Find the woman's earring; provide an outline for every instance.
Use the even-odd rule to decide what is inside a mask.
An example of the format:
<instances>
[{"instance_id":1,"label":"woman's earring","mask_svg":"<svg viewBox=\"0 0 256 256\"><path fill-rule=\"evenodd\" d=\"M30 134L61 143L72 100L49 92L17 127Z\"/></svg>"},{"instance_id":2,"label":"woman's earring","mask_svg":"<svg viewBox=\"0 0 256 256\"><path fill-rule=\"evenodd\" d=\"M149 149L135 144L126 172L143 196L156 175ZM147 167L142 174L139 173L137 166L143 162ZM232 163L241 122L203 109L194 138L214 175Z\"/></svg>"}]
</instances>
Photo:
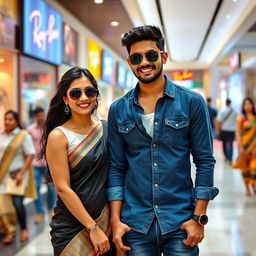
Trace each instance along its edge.
<instances>
[{"instance_id":1,"label":"woman's earring","mask_svg":"<svg viewBox=\"0 0 256 256\"><path fill-rule=\"evenodd\" d=\"M67 115L71 112L70 111L68 104L67 104L64 109L65 114Z\"/></svg>"}]
</instances>

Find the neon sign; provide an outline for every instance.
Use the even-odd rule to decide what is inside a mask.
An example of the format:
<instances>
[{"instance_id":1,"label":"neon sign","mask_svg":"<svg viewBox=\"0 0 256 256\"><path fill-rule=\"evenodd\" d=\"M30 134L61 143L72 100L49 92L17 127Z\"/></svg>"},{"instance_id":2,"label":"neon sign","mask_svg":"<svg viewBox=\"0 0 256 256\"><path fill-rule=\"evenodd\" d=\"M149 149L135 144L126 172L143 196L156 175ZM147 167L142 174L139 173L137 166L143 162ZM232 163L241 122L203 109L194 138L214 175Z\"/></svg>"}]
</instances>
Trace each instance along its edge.
<instances>
[{"instance_id":1,"label":"neon sign","mask_svg":"<svg viewBox=\"0 0 256 256\"><path fill-rule=\"evenodd\" d=\"M24 0L23 27L23 51L24 53L51 63L58 65L62 65L62 17L56 10L52 8L42 0Z\"/></svg>"},{"instance_id":2,"label":"neon sign","mask_svg":"<svg viewBox=\"0 0 256 256\"><path fill-rule=\"evenodd\" d=\"M183 70L181 71L176 71L172 73L172 80L176 81L180 81L193 80L193 72L187 70Z\"/></svg>"}]
</instances>

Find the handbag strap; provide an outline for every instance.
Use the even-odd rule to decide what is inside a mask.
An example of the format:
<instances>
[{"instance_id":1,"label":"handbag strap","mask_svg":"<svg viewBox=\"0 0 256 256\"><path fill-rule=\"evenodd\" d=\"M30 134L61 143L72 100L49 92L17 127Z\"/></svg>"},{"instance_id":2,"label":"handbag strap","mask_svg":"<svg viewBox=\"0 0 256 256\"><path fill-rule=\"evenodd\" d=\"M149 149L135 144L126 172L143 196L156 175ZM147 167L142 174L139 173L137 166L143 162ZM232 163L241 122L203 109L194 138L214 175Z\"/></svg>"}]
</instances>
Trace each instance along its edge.
<instances>
[{"instance_id":1,"label":"handbag strap","mask_svg":"<svg viewBox=\"0 0 256 256\"><path fill-rule=\"evenodd\" d=\"M222 126L229 117L233 111L232 107L226 116L225 116L221 122L222 124Z\"/></svg>"},{"instance_id":2,"label":"handbag strap","mask_svg":"<svg viewBox=\"0 0 256 256\"><path fill-rule=\"evenodd\" d=\"M1 160L0 163L0 184L1 184L5 176L14 157L17 151L20 147L25 137L28 133L26 130L20 130L12 139L5 150Z\"/></svg>"}]
</instances>

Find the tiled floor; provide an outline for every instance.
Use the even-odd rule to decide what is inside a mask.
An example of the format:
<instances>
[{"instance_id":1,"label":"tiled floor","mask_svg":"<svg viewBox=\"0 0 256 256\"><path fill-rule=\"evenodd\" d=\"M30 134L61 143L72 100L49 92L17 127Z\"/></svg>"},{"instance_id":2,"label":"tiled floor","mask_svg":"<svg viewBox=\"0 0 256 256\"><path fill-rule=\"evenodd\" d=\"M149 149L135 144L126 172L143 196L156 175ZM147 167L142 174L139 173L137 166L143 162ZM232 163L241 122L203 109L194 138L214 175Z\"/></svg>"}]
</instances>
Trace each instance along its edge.
<instances>
[{"instance_id":1,"label":"tiled floor","mask_svg":"<svg viewBox=\"0 0 256 256\"><path fill-rule=\"evenodd\" d=\"M214 201L209 204L208 217L209 215L209 222L206 228L205 238L200 247L200 256L256 256L256 195L249 197L245 196L243 184L239 170L233 170L223 161L219 143L215 141L215 155L217 162L215 172L215 184L220 190L220 194ZM52 255L52 251L50 242L48 225L46 223L44 231L34 238L15 255L18 256L48 256ZM0 254L1 256L6 254Z\"/></svg>"}]
</instances>

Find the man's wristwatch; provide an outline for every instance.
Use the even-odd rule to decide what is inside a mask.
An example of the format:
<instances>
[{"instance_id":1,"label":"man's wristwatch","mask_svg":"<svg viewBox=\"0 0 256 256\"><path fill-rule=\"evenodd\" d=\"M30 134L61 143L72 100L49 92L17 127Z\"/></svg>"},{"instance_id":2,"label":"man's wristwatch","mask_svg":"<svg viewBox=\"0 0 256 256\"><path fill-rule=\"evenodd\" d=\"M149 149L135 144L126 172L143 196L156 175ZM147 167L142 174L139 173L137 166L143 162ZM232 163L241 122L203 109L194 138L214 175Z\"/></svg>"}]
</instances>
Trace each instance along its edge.
<instances>
[{"instance_id":1,"label":"man's wristwatch","mask_svg":"<svg viewBox=\"0 0 256 256\"><path fill-rule=\"evenodd\" d=\"M208 216L204 214L202 215L192 215L191 219L195 220L196 221L201 225L203 226L207 224L208 220Z\"/></svg>"}]
</instances>

